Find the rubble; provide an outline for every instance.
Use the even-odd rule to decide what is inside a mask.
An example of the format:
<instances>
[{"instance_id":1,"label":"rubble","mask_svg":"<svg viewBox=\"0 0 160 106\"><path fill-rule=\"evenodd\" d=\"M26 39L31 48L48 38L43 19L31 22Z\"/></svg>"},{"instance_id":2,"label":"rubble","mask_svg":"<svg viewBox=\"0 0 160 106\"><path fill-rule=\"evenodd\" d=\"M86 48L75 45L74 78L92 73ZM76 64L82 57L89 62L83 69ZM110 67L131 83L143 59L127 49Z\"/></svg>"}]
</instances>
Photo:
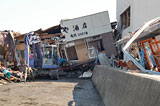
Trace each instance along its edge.
<instances>
[{"instance_id":1,"label":"rubble","mask_svg":"<svg viewBox=\"0 0 160 106\"><path fill-rule=\"evenodd\" d=\"M1 85L3 84L15 82L20 82L21 80L22 73L19 71L17 71L18 69L17 65L15 64L17 64L16 53L15 47L14 36L12 31L3 31L1 32L0 33L0 39L1 37L0 44L0 50L1 48L0 57L0 81Z\"/></svg>"},{"instance_id":2,"label":"rubble","mask_svg":"<svg viewBox=\"0 0 160 106\"><path fill-rule=\"evenodd\" d=\"M11 81L15 81L18 80L17 77L13 77L13 75L21 75L21 80L23 79L25 82L29 77L33 78L37 75L49 75L52 79L53 74L56 69L56 73L60 73L57 71L63 71L68 73L80 71L85 74L89 70L93 70L94 66L98 63L98 52L103 53L110 57L112 54L116 54L116 49L112 42L113 42L112 31L109 18L108 11L104 11L99 13L77 18L66 21L67 20L62 20L59 25L54 26L49 28L45 30L40 29L38 30L23 34L16 32L7 32L11 35L10 40L7 45L15 49L10 49L5 46L1 49L7 48L4 54L6 61L4 66L9 75L11 72L11 78L9 77L7 78ZM98 26L88 24L92 21L96 24L95 21L85 17L100 17L102 16L108 20L98 20L101 21ZM101 64L105 64L106 59L109 62L106 64L110 65L109 60L102 56L99 60ZM19 68L12 71L13 70L8 70L10 64L17 67ZM73 25L72 21L76 21L78 25ZM102 30L89 30L97 28ZM8 52L12 52L12 55L8 55ZM61 64L61 60L67 60ZM114 65L114 59L113 59L112 65ZM108 51L109 48L113 50ZM113 23L112 26L116 26ZM68 29L74 29L72 31ZM105 42L106 39L109 42ZM36 71L30 71L34 69ZM12 58L8 57L11 56ZM104 27L105 24L105 29Z\"/></svg>"},{"instance_id":3,"label":"rubble","mask_svg":"<svg viewBox=\"0 0 160 106\"><path fill-rule=\"evenodd\" d=\"M101 53L98 54L98 58L99 60L101 65L105 65L109 67L111 67L111 64L108 58L105 54Z\"/></svg>"},{"instance_id":4,"label":"rubble","mask_svg":"<svg viewBox=\"0 0 160 106\"><path fill-rule=\"evenodd\" d=\"M89 70L88 71L83 73L83 74L78 77L80 78L91 78L92 76L92 72L93 71Z\"/></svg>"},{"instance_id":5,"label":"rubble","mask_svg":"<svg viewBox=\"0 0 160 106\"><path fill-rule=\"evenodd\" d=\"M121 52L120 54L125 54L129 61L125 61L121 58L124 56L118 56L115 51L114 45L112 45L113 41L112 36L112 29L108 26L108 31L98 32L102 34L96 34L88 36L89 32L85 33L79 30L80 26L87 31L89 27L96 27L87 24L88 19L83 18L86 22L82 23L78 23L73 30L73 32L66 32L69 31L68 27L73 26L71 21L78 20L82 20L80 16L80 18L72 19L68 21L62 20L60 25L57 25L44 30L41 29L24 34L21 34L17 32L8 31L0 32L0 60L1 64L0 79L3 80L1 83L2 85L4 80L8 83L12 82L16 82L27 81L27 79L34 79L34 76L49 75L52 79L55 75L57 80L59 77L59 71L63 71L69 73L80 71L82 72L81 78L86 75L91 77L92 73L87 70L93 70L94 66L97 64L105 65L109 67L113 67L120 68L126 71L133 72L148 72L156 74L160 74L155 71L160 71L160 67L159 63L160 59L160 50L157 46L160 40L156 41L159 38L156 38L159 29L160 18L155 19L150 21L146 23L143 27L136 31L131 33L131 35L122 39L115 43L117 45L125 43L127 44L123 48L123 53ZM104 16L109 14L106 12L102 12ZM155 50L155 47L152 47L152 45L156 45L158 50ZM109 40L107 39L111 39L106 44L105 40ZM109 25L109 21L104 24ZM116 22L114 24L114 31ZM76 34L80 35L82 36L76 36ZM111 51L107 49L112 48ZM105 38L107 34L108 38ZM154 31L154 36L152 35ZM94 17L94 15L90 16ZM95 14L96 15L100 14Z\"/></svg>"},{"instance_id":6,"label":"rubble","mask_svg":"<svg viewBox=\"0 0 160 106\"><path fill-rule=\"evenodd\" d=\"M128 65L131 70L142 70L137 72L140 72L154 74L160 74L159 61L159 41L160 41L159 36L159 32L160 28L159 27L160 21L160 17L158 17L146 23L139 29L133 33L128 37L125 37L125 38L118 41L118 45L121 44L126 43L124 47L123 48L123 52L126 57L127 57L126 60L128 59Z\"/></svg>"},{"instance_id":7,"label":"rubble","mask_svg":"<svg viewBox=\"0 0 160 106\"><path fill-rule=\"evenodd\" d=\"M22 80L22 73L18 71L9 70L8 72L12 73L11 74L9 78L7 77L6 77L5 73L4 73L1 71L0 72L0 84L5 84L15 82L21 82ZM3 69L1 65L1 69L2 71L4 69L4 67Z\"/></svg>"}]
</instances>

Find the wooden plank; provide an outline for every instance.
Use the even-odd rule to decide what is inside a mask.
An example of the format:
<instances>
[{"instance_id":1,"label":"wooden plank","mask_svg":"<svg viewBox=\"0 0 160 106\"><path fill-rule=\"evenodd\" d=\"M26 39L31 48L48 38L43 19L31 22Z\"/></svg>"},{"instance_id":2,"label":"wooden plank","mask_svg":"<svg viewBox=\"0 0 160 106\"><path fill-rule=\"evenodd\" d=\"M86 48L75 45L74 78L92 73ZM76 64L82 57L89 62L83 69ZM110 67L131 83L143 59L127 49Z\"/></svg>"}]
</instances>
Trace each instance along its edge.
<instances>
[{"instance_id":1,"label":"wooden plank","mask_svg":"<svg viewBox=\"0 0 160 106\"><path fill-rule=\"evenodd\" d=\"M40 39L44 39L54 37L58 37L62 35L61 33L54 34L42 33L44 34L40 34ZM17 40L20 41L20 40L24 40L24 34L19 36L13 37Z\"/></svg>"},{"instance_id":2,"label":"wooden plank","mask_svg":"<svg viewBox=\"0 0 160 106\"><path fill-rule=\"evenodd\" d=\"M59 33L56 33L58 34L41 34L40 39L44 39L54 37L58 37L63 34Z\"/></svg>"},{"instance_id":3,"label":"wooden plank","mask_svg":"<svg viewBox=\"0 0 160 106\"><path fill-rule=\"evenodd\" d=\"M41 41L44 43L50 44L53 43L51 44L56 44L56 41L51 39L49 39Z\"/></svg>"},{"instance_id":4,"label":"wooden plank","mask_svg":"<svg viewBox=\"0 0 160 106\"><path fill-rule=\"evenodd\" d=\"M18 40L16 41L24 40L24 34L19 36L14 37L14 39Z\"/></svg>"},{"instance_id":5,"label":"wooden plank","mask_svg":"<svg viewBox=\"0 0 160 106\"><path fill-rule=\"evenodd\" d=\"M76 44L76 49L78 57L78 58L80 61L84 61L89 59L88 52L86 48L86 47L85 43L77 45Z\"/></svg>"},{"instance_id":6,"label":"wooden plank","mask_svg":"<svg viewBox=\"0 0 160 106\"><path fill-rule=\"evenodd\" d=\"M25 44L23 43L19 43L21 44L16 45L16 49L19 50L24 50L25 48Z\"/></svg>"}]
</instances>

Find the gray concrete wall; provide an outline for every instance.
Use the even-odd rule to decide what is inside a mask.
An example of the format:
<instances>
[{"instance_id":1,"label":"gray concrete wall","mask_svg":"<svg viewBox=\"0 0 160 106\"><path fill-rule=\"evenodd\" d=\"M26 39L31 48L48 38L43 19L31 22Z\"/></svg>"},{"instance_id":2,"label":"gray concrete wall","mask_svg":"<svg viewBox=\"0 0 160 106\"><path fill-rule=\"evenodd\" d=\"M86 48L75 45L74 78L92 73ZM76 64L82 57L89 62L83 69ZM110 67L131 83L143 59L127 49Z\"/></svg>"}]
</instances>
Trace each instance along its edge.
<instances>
[{"instance_id":1,"label":"gray concrete wall","mask_svg":"<svg viewBox=\"0 0 160 106\"><path fill-rule=\"evenodd\" d=\"M101 34L104 48L105 50L106 55L109 57L111 57L113 53L113 55L114 55L118 54L116 52L116 48L114 44L112 43L114 43L113 40L113 33L112 32L108 32L108 33Z\"/></svg>"},{"instance_id":2,"label":"gray concrete wall","mask_svg":"<svg viewBox=\"0 0 160 106\"><path fill-rule=\"evenodd\" d=\"M118 70L119 69L108 68L105 66L96 66L94 70L92 79L95 86L97 90L101 96L105 105L106 106L160 106L160 76L143 74L137 73L131 73Z\"/></svg>"}]
</instances>

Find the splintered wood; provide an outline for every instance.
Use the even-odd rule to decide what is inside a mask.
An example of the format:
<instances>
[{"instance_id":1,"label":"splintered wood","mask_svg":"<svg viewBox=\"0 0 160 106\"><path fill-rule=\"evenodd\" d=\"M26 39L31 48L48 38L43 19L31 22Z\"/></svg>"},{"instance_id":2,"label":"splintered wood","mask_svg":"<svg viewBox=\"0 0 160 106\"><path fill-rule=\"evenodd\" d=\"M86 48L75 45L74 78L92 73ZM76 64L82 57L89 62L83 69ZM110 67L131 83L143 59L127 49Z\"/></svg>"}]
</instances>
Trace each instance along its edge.
<instances>
[{"instance_id":1,"label":"splintered wood","mask_svg":"<svg viewBox=\"0 0 160 106\"><path fill-rule=\"evenodd\" d=\"M16 82L20 82L21 81L21 77L22 73L18 71L15 71L10 69L9 72L11 72L11 77L9 78L5 77L4 73L3 72L4 68L5 69L1 64L0 66L0 85L3 85L9 83Z\"/></svg>"}]
</instances>

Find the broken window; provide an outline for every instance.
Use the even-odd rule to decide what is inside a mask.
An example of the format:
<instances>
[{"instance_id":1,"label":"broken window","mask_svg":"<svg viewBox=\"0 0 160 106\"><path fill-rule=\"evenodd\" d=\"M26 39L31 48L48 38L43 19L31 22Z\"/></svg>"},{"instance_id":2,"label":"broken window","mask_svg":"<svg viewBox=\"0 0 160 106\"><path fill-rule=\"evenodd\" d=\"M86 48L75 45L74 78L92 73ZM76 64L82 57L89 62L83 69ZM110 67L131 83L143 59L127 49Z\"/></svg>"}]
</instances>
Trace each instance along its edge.
<instances>
[{"instance_id":1,"label":"broken window","mask_svg":"<svg viewBox=\"0 0 160 106\"><path fill-rule=\"evenodd\" d=\"M58 65L58 61L57 48L56 46L44 46L43 49L43 65Z\"/></svg>"},{"instance_id":2,"label":"broken window","mask_svg":"<svg viewBox=\"0 0 160 106\"><path fill-rule=\"evenodd\" d=\"M121 29L125 29L130 26L130 7L129 7L120 15L121 21Z\"/></svg>"},{"instance_id":3,"label":"broken window","mask_svg":"<svg viewBox=\"0 0 160 106\"><path fill-rule=\"evenodd\" d=\"M104 51L104 49L102 39L94 41L91 42L88 42L88 48L93 48L93 47L99 51L99 52Z\"/></svg>"},{"instance_id":4,"label":"broken window","mask_svg":"<svg viewBox=\"0 0 160 106\"><path fill-rule=\"evenodd\" d=\"M98 50L99 52L104 51L104 49L102 39L100 39L98 40L92 41L87 43L88 53L90 58L92 58L96 57Z\"/></svg>"}]
</instances>

